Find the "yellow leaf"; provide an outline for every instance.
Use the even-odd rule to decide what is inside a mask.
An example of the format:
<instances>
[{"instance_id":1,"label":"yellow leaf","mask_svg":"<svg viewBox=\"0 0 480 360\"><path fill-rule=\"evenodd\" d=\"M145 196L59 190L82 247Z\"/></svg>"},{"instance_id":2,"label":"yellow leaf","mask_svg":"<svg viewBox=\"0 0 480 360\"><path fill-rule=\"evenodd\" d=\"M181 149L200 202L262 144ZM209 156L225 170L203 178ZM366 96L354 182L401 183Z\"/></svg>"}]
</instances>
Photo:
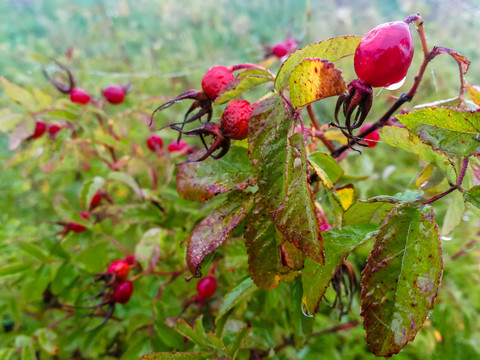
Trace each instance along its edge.
<instances>
[{"instance_id":1,"label":"yellow leaf","mask_svg":"<svg viewBox=\"0 0 480 360\"><path fill-rule=\"evenodd\" d=\"M306 58L294 68L289 79L290 89L290 97L292 104L296 111L315 101L328 97L342 94L346 92L346 83L341 74L341 70L335 68L334 64L318 58Z\"/></svg>"},{"instance_id":2,"label":"yellow leaf","mask_svg":"<svg viewBox=\"0 0 480 360\"><path fill-rule=\"evenodd\" d=\"M336 189L336 191L340 200L342 206L344 210L346 210L353 204L355 192L353 184L348 184L340 188Z\"/></svg>"},{"instance_id":3,"label":"yellow leaf","mask_svg":"<svg viewBox=\"0 0 480 360\"><path fill-rule=\"evenodd\" d=\"M469 96L474 103L478 106L480 106L480 86L472 85L466 83L466 85Z\"/></svg>"}]
</instances>

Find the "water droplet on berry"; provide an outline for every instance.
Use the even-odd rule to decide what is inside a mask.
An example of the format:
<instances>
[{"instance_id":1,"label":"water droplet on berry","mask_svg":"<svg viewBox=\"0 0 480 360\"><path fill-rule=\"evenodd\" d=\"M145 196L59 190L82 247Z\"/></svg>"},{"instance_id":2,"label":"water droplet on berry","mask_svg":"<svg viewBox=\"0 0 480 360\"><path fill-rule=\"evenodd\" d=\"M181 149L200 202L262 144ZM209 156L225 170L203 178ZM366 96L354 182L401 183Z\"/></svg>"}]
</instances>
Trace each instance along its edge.
<instances>
[{"instance_id":1,"label":"water droplet on berry","mask_svg":"<svg viewBox=\"0 0 480 360\"><path fill-rule=\"evenodd\" d=\"M406 78L405 76L402 80L394 84L390 85L386 87L384 87L388 90L393 91L399 89L405 82Z\"/></svg>"}]
</instances>

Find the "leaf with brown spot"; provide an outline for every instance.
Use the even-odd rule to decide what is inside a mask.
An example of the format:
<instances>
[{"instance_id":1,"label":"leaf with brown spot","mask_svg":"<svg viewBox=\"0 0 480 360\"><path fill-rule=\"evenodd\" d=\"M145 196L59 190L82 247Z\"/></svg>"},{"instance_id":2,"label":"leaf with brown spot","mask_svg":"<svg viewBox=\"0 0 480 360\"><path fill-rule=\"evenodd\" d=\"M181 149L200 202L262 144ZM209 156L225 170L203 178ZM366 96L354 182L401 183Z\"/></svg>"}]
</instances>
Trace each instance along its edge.
<instances>
[{"instance_id":1,"label":"leaf with brown spot","mask_svg":"<svg viewBox=\"0 0 480 360\"><path fill-rule=\"evenodd\" d=\"M278 286L280 281L291 281L300 273L297 271L292 271L282 260L282 244L284 241L278 232L270 216L258 198L257 199L255 206L251 213L247 217L245 221L245 239L247 250L249 267L253 281L260 288L266 290L271 290Z\"/></svg>"},{"instance_id":2,"label":"leaf with brown spot","mask_svg":"<svg viewBox=\"0 0 480 360\"><path fill-rule=\"evenodd\" d=\"M256 169L259 191L262 197L262 201L273 221L286 240L292 243L301 251L318 263L324 263L323 243L313 198L313 194L308 181L308 164L303 137L300 133L289 136L293 128L293 115L291 107L284 103L282 98L276 96L265 99L258 104L249 120L249 144L250 158Z\"/></svg>"},{"instance_id":3,"label":"leaf with brown spot","mask_svg":"<svg viewBox=\"0 0 480 360\"><path fill-rule=\"evenodd\" d=\"M340 95L346 92L346 84L342 75L342 71L334 67L334 64L318 58L306 58L294 68L289 79L290 89L290 98L295 111L299 112L302 108L311 103L331 96Z\"/></svg>"},{"instance_id":4,"label":"leaf with brown spot","mask_svg":"<svg viewBox=\"0 0 480 360\"><path fill-rule=\"evenodd\" d=\"M225 156L217 160L209 158L202 162L196 162L184 163L180 165L177 174L177 191L180 196L186 200L203 202L217 195L233 190L242 190L249 186L255 185L256 181L254 174L254 169L248 158L247 149L237 146L233 146ZM196 157L199 155L195 154L192 156Z\"/></svg>"},{"instance_id":5,"label":"leaf with brown spot","mask_svg":"<svg viewBox=\"0 0 480 360\"><path fill-rule=\"evenodd\" d=\"M210 215L198 224L186 239L187 245L186 261L190 271L196 277L202 277L200 266L205 256L215 251L230 235L250 211L253 205L254 200L254 196L250 194L239 192L234 192Z\"/></svg>"},{"instance_id":6,"label":"leaf with brown spot","mask_svg":"<svg viewBox=\"0 0 480 360\"><path fill-rule=\"evenodd\" d=\"M367 333L367 342L374 355L388 357L397 353L410 341L414 339L418 331L422 326L429 312L433 307L435 298L437 294L442 268L442 261L439 234L433 211L430 206L417 206L412 203L405 203L395 207L391 212L379 232L363 273L361 297L361 314L364 320L364 327Z\"/></svg>"}]
</instances>

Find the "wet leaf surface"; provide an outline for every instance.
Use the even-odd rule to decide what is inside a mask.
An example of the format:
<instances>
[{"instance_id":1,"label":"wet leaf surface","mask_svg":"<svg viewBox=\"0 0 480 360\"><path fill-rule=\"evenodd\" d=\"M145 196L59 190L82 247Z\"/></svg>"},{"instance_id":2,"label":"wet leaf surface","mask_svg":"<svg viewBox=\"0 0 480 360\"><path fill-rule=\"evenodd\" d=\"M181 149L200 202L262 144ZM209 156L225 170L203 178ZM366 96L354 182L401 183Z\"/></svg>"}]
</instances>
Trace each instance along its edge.
<instances>
[{"instance_id":1,"label":"wet leaf surface","mask_svg":"<svg viewBox=\"0 0 480 360\"><path fill-rule=\"evenodd\" d=\"M275 82L275 89L280 92L284 91L289 84L289 79L292 72L295 67L306 58L318 58L333 62L337 60L354 54L355 50L362 38L349 35L347 36L336 37L321 42L309 45L295 52L284 62L277 75Z\"/></svg>"},{"instance_id":2,"label":"wet leaf surface","mask_svg":"<svg viewBox=\"0 0 480 360\"><path fill-rule=\"evenodd\" d=\"M281 236L276 230L275 225L272 221L270 216L258 199L251 213L247 217L245 223L245 239L247 248L249 268L254 283L260 288L266 290L271 290L278 286L280 281L292 281L299 273L284 264L282 260L282 246L283 240Z\"/></svg>"},{"instance_id":3,"label":"wet leaf surface","mask_svg":"<svg viewBox=\"0 0 480 360\"><path fill-rule=\"evenodd\" d=\"M480 185L477 185L466 192L464 193L464 197L468 202L472 204L478 208L480 208Z\"/></svg>"},{"instance_id":4,"label":"wet leaf surface","mask_svg":"<svg viewBox=\"0 0 480 360\"><path fill-rule=\"evenodd\" d=\"M289 135L293 125L291 109L288 109L280 97L272 97L262 101L255 109L249 121L249 144L250 158L256 169L259 191L262 196L263 202L273 221L282 234L284 239L292 243L299 249L318 263L324 263L323 242L319 227L319 221L315 210L312 192L308 183L308 166L302 134Z\"/></svg>"},{"instance_id":5,"label":"wet leaf surface","mask_svg":"<svg viewBox=\"0 0 480 360\"><path fill-rule=\"evenodd\" d=\"M186 200L203 202L217 195L233 190L243 190L248 186L255 185L254 169L248 158L247 149L237 146L233 146L225 156L217 160L209 158L202 162L198 162L184 163L180 165L177 174L177 191L180 196ZM199 156L194 153L194 157Z\"/></svg>"},{"instance_id":6,"label":"wet leaf surface","mask_svg":"<svg viewBox=\"0 0 480 360\"><path fill-rule=\"evenodd\" d=\"M290 98L293 106L297 112L302 108L309 104L318 100L337 95L340 95L346 92L346 84L342 75L342 71L334 67L334 64L318 58L306 58L293 69L289 79L290 89Z\"/></svg>"},{"instance_id":7,"label":"wet leaf surface","mask_svg":"<svg viewBox=\"0 0 480 360\"><path fill-rule=\"evenodd\" d=\"M320 265L307 258L305 262L305 266L302 272L303 294L302 301L308 314L314 314L317 310L320 302L333 276L336 269L348 255L348 254L358 246L369 239L372 232L378 230L378 226L374 224L364 224L356 226L347 226L340 230L335 230L331 229L323 232L326 261L325 265Z\"/></svg>"},{"instance_id":8,"label":"wet leaf surface","mask_svg":"<svg viewBox=\"0 0 480 360\"><path fill-rule=\"evenodd\" d=\"M380 129L381 139L391 145L416 154L424 160L437 166L445 175L449 181L453 183L456 182L456 172L453 163L446 154L435 150L430 146L424 143L417 136L410 134L407 129L394 126L387 126Z\"/></svg>"},{"instance_id":9,"label":"wet leaf surface","mask_svg":"<svg viewBox=\"0 0 480 360\"><path fill-rule=\"evenodd\" d=\"M232 232L242 221L253 205L253 196L245 193L235 192L230 195L213 213L200 222L186 239L187 247L186 261L190 271L196 277L202 277L200 266L205 256L213 252L229 237Z\"/></svg>"},{"instance_id":10,"label":"wet leaf surface","mask_svg":"<svg viewBox=\"0 0 480 360\"><path fill-rule=\"evenodd\" d=\"M463 157L478 153L480 149L480 112L474 112L449 108L427 108L410 113L398 116L398 118L411 132L419 137L424 142L431 145L435 149Z\"/></svg>"},{"instance_id":11,"label":"wet leaf surface","mask_svg":"<svg viewBox=\"0 0 480 360\"><path fill-rule=\"evenodd\" d=\"M364 320L364 327L367 332L367 342L375 355L388 357L400 351L408 342L413 340L426 319L428 312L432 309L438 289L442 267L441 251L438 231L432 208L428 206L418 207L409 202L397 206L392 210L377 236L376 241L363 272L361 299L362 316Z\"/></svg>"},{"instance_id":12,"label":"wet leaf surface","mask_svg":"<svg viewBox=\"0 0 480 360\"><path fill-rule=\"evenodd\" d=\"M308 159L312 163L313 163L320 169L325 172L332 183L336 183L340 179L344 173L344 171L334 158L328 154L320 152L316 152L309 154Z\"/></svg>"}]
</instances>

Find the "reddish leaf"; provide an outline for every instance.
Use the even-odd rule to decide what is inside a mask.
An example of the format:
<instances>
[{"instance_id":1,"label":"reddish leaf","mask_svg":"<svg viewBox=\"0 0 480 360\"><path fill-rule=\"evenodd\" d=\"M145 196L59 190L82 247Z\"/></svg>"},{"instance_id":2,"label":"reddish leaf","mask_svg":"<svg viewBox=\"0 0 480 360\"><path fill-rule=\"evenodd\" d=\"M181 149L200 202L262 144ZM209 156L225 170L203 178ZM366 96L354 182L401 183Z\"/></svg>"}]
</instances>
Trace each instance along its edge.
<instances>
[{"instance_id":1,"label":"reddish leaf","mask_svg":"<svg viewBox=\"0 0 480 360\"><path fill-rule=\"evenodd\" d=\"M375 355L388 357L399 352L408 342L413 340L426 319L428 312L432 309L438 289L442 267L441 251L438 230L434 217L433 210L428 206L418 207L411 203L405 203L394 208L389 215L376 238L376 241L363 272L361 297L362 301L362 315L367 333L367 342Z\"/></svg>"},{"instance_id":2,"label":"reddish leaf","mask_svg":"<svg viewBox=\"0 0 480 360\"><path fill-rule=\"evenodd\" d=\"M248 158L247 149L233 145L225 156L217 160L209 158L202 162L198 162L184 163L180 165L177 174L177 191L180 196L186 200L202 202L220 194L233 190L243 190L248 186L255 185L256 181L254 175L254 170ZM193 154L194 157L198 157L198 154Z\"/></svg>"},{"instance_id":3,"label":"reddish leaf","mask_svg":"<svg viewBox=\"0 0 480 360\"><path fill-rule=\"evenodd\" d=\"M253 202L253 196L244 193L236 192L231 194L225 202L211 215L206 218L199 224L195 228L186 240L187 244L187 249L186 260L190 271L196 277L202 277L200 266L205 256L215 251L240 223L251 209Z\"/></svg>"}]
</instances>

